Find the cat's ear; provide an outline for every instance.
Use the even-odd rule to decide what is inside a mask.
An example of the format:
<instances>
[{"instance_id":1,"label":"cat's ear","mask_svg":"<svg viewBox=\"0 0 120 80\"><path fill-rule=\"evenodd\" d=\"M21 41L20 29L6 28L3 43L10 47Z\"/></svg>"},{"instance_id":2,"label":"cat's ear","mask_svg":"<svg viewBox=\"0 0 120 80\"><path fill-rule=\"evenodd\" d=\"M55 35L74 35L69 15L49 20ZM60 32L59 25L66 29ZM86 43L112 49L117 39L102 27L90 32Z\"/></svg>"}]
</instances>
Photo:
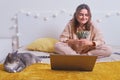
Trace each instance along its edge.
<instances>
[{"instance_id":1,"label":"cat's ear","mask_svg":"<svg viewBox=\"0 0 120 80\"><path fill-rule=\"evenodd\" d=\"M7 57L11 57L11 52L10 54L9 52Z\"/></svg>"},{"instance_id":2,"label":"cat's ear","mask_svg":"<svg viewBox=\"0 0 120 80\"><path fill-rule=\"evenodd\" d=\"M19 53L18 52L18 50L13 53L15 54Z\"/></svg>"}]
</instances>

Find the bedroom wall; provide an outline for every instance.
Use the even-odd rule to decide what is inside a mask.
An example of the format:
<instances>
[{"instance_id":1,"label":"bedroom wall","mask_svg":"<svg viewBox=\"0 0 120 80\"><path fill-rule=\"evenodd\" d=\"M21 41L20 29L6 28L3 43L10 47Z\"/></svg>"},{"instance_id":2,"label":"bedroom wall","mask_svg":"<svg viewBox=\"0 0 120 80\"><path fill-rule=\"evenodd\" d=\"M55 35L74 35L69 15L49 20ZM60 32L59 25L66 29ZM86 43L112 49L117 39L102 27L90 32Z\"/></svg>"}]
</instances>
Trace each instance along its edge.
<instances>
[{"instance_id":1,"label":"bedroom wall","mask_svg":"<svg viewBox=\"0 0 120 80\"><path fill-rule=\"evenodd\" d=\"M86 0L57 0L59 1L53 0L21 0L0 0L0 11L1 9L0 18L0 36L1 38L5 37L9 37L11 36L10 33L11 33L9 29L13 24L11 20L11 19L15 14L16 13L21 10L25 10L25 11L38 13L41 12L47 12L52 11L56 13L56 11L64 10L69 12L73 13L75 9L79 4L83 3L87 3L90 7L92 11L93 16L93 20L97 22L97 26L98 25L101 30L102 28L103 33L105 34L105 38L108 43L109 44L116 45L120 45L120 38L118 37L117 37L120 33L119 28L120 22L120 4L119 6L120 1L118 0Z\"/></svg>"}]
</instances>

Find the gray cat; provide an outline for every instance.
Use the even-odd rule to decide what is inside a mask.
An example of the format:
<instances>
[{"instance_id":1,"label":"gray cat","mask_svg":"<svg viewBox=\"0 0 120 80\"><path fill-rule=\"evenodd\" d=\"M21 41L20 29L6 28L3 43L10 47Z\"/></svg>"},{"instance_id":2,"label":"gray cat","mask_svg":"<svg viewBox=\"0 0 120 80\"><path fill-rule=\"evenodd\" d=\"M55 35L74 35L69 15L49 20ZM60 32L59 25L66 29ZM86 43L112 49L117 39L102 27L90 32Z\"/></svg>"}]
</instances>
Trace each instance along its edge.
<instances>
[{"instance_id":1,"label":"gray cat","mask_svg":"<svg viewBox=\"0 0 120 80\"><path fill-rule=\"evenodd\" d=\"M32 64L41 62L41 58L34 55L30 53L19 53L16 51L17 52L10 53L8 54L4 63L4 69L8 72L12 73L19 72L26 68L28 66Z\"/></svg>"}]
</instances>

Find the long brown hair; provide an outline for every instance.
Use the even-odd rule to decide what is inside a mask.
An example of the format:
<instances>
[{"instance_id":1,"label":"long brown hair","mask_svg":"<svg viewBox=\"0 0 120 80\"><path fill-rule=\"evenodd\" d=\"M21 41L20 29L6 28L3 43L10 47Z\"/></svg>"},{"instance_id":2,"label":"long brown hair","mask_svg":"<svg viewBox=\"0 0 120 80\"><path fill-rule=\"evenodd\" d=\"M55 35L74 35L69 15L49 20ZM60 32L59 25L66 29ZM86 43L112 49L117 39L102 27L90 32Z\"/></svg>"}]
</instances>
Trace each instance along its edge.
<instances>
[{"instance_id":1,"label":"long brown hair","mask_svg":"<svg viewBox=\"0 0 120 80\"><path fill-rule=\"evenodd\" d=\"M91 17L92 17L90 9L88 5L86 4L82 4L77 7L73 17L73 22L74 32L75 34L77 30L77 26L78 28L81 24L78 22L76 17L82 9L86 9L88 11L89 19L87 23L85 25L85 30L89 31L90 30L91 22Z\"/></svg>"}]
</instances>

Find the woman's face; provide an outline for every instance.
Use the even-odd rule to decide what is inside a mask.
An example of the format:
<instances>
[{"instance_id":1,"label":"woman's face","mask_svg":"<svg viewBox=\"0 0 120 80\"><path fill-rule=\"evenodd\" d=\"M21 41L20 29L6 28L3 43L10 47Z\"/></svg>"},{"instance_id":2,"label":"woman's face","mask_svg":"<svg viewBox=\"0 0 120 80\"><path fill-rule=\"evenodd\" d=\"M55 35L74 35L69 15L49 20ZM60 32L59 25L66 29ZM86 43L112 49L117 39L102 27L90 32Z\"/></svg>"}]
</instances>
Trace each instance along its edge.
<instances>
[{"instance_id":1,"label":"woman's face","mask_svg":"<svg viewBox=\"0 0 120 80\"><path fill-rule=\"evenodd\" d=\"M89 20L89 15L87 9L81 9L77 15L76 17L79 23L83 25Z\"/></svg>"}]
</instances>

